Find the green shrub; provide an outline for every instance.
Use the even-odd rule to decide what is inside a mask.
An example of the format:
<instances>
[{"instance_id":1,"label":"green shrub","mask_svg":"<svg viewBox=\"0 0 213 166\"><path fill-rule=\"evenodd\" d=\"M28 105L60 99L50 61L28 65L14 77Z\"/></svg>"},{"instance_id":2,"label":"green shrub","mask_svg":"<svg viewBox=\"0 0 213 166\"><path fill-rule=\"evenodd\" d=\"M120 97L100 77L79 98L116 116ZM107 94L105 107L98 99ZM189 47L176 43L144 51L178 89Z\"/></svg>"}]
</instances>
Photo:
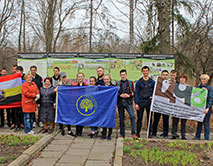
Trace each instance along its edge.
<instances>
[{"instance_id":1,"label":"green shrub","mask_svg":"<svg viewBox=\"0 0 213 166\"><path fill-rule=\"evenodd\" d=\"M0 163L2 164L7 162L6 158L4 157L0 157Z\"/></svg>"},{"instance_id":2,"label":"green shrub","mask_svg":"<svg viewBox=\"0 0 213 166\"><path fill-rule=\"evenodd\" d=\"M14 160L15 158L15 156L9 156L8 159L10 160Z\"/></svg>"},{"instance_id":3,"label":"green shrub","mask_svg":"<svg viewBox=\"0 0 213 166\"><path fill-rule=\"evenodd\" d=\"M130 151L130 147L126 146L124 146L123 149L124 153L129 153Z\"/></svg>"}]
</instances>

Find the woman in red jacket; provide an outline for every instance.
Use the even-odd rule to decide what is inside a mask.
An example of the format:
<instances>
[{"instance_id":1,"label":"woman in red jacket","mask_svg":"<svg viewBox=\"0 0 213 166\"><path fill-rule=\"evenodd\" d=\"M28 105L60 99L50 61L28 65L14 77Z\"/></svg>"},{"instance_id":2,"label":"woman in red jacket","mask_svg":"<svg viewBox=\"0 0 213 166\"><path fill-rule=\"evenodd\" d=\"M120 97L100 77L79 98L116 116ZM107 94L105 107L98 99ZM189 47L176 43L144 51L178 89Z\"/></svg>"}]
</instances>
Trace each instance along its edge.
<instances>
[{"instance_id":1,"label":"woman in red jacket","mask_svg":"<svg viewBox=\"0 0 213 166\"><path fill-rule=\"evenodd\" d=\"M26 81L22 84L22 107L24 115L24 129L25 133L32 134L34 134L34 131L32 129L33 119L35 115L34 113L36 112L36 102L39 98L40 97L39 92L39 90L37 86L32 80L32 78L33 78L31 74L26 74L24 77Z\"/></svg>"}]
</instances>

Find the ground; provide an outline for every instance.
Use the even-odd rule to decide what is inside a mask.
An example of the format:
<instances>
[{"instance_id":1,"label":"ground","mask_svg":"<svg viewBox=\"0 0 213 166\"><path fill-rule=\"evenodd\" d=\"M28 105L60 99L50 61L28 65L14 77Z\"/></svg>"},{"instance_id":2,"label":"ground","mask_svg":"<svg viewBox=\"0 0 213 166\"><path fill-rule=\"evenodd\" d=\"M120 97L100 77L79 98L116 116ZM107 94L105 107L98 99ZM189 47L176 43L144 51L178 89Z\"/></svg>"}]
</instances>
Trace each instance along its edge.
<instances>
[{"instance_id":1,"label":"ground","mask_svg":"<svg viewBox=\"0 0 213 166\"><path fill-rule=\"evenodd\" d=\"M186 141L177 140L177 141L153 139L148 140L146 139L135 140L131 139L125 139L124 142L124 147L123 166L133 166L150 165L148 166L165 165L171 166L176 165L193 165L198 166L196 165L205 166L203 165L210 166L213 162L213 158L212 154L213 150L213 143L212 141L206 142L193 142L193 141L189 143Z\"/></svg>"},{"instance_id":2,"label":"ground","mask_svg":"<svg viewBox=\"0 0 213 166\"><path fill-rule=\"evenodd\" d=\"M22 153L36 142L42 137L40 136L32 136L28 135L22 136L16 136L12 134L8 135L0 135L0 166L5 166L7 165L14 160L19 157Z\"/></svg>"}]
</instances>

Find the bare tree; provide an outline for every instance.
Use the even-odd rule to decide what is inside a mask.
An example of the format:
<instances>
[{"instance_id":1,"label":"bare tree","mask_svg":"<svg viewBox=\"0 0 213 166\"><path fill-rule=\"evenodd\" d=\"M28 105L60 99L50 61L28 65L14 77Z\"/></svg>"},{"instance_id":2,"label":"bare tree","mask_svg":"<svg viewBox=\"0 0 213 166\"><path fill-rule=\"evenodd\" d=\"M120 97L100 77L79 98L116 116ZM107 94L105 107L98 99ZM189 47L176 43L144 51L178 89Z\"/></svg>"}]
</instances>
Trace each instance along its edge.
<instances>
[{"instance_id":1,"label":"bare tree","mask_svg":"<svg viewBox=\"0 0 213 166\"><path fill-rule=\"evenodd\" d=\"M206 74L212 75L213 71L212 62L213 64L213 41L213 14L212 16L213 10L213 2L206 0L203 2L197 2L198 6L196 10L199 14L199 15L196 19L196 20L191 26L190 31L190 35L187 35L187 34L183 32L179 33L178 40L177 49L178 57L184 59L184 55L185 55L185 59L187 59L188 63L181 61L180 60L179 68L181 67L184 69L182 70L187 69L186 71L191 71L192 77L193 75L196 79L196 84L198 84L199 80L199 75L203 73L208 73ZM193 63L189 66L188 64L189 62Z\"/></svg>"},{"instance_id":2,"label":"bare tree","mask_svg":"<svg viewBox=\"0 0 213 166\"><path fill-rule=\"evenodd\" d=\"M137 0L129 0L128 3L126 1L122 1L118 0L116 2L120 5L118 6L123 6L128 7L129 11L128 15L127 12L124 11L119 8L116 3L112 0L111 1L112 4L125 19L126 17L126 20L117 19L116 16L113 16L113 18L117 21L121 22L121 24L125 24L128 23L129 25L129 31L128 29L129 37L129 42L128 46L129 50L128 52L133 53L135 49L135 34L134 30L135 28L134 24L135 20L134 13L135 15L136 1Z\"/></svg>"},{"instance_id":3,"label":"bare tree","mask_svg":"<svg viewBox=\"0 0 213 166\"><path fill-rule=\"evenodd\" d=\"M130 45L130 49L129 52L132 53L134 52L134 0L129 0L129 37L130 35L129 40L130 44L128 45Z\"/></svg>"},{"instance_id":4,"label":"bare tree","mask_svg":"<svg viewBox=\"0 0 213 166\"><path fill-rule=\"evenodd\" d=\"M93 31L92 33L93 29L93 0L90 0L90 27L89 40L89 52L92 52L92 35Z\"/></svg>"},{"instance_id":5,"label":"bare tree","mask_svg":"<svg viewBox=\"0 0 213 166\"><path fill-rule=\"evenodd\" d=\"M55 52L56 50L58 40L62 34L62 33L66 31L66 27L65 29L64 24L70 16L70 18L71 18L81 2L80 0L73 1L71 2L67 0L37 0L35 1L36 5L36 10L35 7L31 7L31 11L32 10L36 11L38 18L31 16L27 17L29 18L28 20L32 28L41 41L44 42L46 52Z\"/></svg>"},{"instance_id":6,"label":"bare tree","mask_svg":"<svg viewBox=\"0 0 213 166\"><path fill-rule=\"evenodd\" d=\"M25 34L26 24L25 9L25 0L21 0L21 6L20 21L19 35L18 38L18 51L21 52L22 52L23 49L23 52L26 52L26 38ZM23 48L22 50L22 46L23 44Z\"/></svg>"},{"instance_id":7,"label":"bare tree","mask_svg":"<svg viewBox=\"0 0 213 166\"><path fill-rule=\"evenodd\" d=\"M14 0L3 0L2 2L0 1L1 6L0 13L0 46L6 46L7 44L7 40L8 36L10 33L11 28L14 28L11 26L12 27L7 27L12 24L8 23L16 16L13 15L14 9Z\"/></svg>"}]
</instances>

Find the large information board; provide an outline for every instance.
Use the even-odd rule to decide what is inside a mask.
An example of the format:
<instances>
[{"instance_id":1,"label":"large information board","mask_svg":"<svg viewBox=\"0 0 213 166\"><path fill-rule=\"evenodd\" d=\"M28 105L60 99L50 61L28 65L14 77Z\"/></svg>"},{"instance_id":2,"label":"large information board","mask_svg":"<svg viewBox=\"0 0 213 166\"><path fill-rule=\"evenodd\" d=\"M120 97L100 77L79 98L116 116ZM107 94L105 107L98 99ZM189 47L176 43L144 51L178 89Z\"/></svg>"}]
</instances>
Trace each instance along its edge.
<instances>
[{"instance_id":1,"label":"large information board","mask_svg":"<svg viewBox=\"0 0 213 166\"><path fill-rule=\"evenodd\" d=\"M77 72L84 72L86 80L91 76L97 76L96 70L98 66L103 66L105 70L105 74L110 74L112 80L116 81L120 79L119 71L122 69L126 69L128 74L128 79L129 79L135 82L141 77L141 70L142 66L149 66L151 70L150 74L152 78L156 79L155 78L160 75L161 71L165 69L169 71L174 69L174 65L175 61L173 55L149 54L121 54L115 53L117 54L109 53L52 53L46 54L42 53L36 54L37 53L27 54L23 54L19 53L18 56L18 65L24 66L25 73L28 72L31 65L36 65L38 68L38 73L43 77L47 76L52 76L54 67L59 67L61 71L66 72L68 79L76 79Z\"/></svg>"}]
</instances>

